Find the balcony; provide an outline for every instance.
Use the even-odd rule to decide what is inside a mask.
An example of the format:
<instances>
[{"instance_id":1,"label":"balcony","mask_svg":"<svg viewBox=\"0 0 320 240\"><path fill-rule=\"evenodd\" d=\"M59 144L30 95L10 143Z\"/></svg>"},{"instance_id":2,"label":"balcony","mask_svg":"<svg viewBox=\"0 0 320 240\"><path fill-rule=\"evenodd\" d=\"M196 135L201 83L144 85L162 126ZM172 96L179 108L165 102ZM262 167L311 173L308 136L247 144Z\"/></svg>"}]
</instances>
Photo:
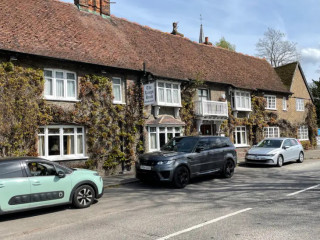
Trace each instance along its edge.
<instances>
[{"instance_id":1,"label":"balcony","mask_svg":"<svg viewBox=\"0 0 320 240\"><path fill-rule=\"evenodd\" d=\"M228 104L227 102L211 101L203 100L201 101L195 101L195 111L197 116L204 117L213 117L224 118L228 118Z\"/></svg>"}]
</instances>

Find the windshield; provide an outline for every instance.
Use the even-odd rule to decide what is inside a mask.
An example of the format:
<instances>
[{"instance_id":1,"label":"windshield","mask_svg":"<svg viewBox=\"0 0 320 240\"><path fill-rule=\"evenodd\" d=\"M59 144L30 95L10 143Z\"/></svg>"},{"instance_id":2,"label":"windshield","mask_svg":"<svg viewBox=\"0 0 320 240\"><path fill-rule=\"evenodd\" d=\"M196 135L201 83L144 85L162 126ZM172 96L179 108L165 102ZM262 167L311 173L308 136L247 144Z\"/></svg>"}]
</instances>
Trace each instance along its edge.
<instances>
[{"instance_id":1,"label":"windshield","mask_svg":"<svg viewBox=\"0 0 320 240\"><path fill-rule=\"evenodd\" d=\"M171 140L160 149L163 151L170 151L181 152L185 152L187 153L192 152L196 144L198 139L193 137L185 137L183 138L174 138Z\"/></svg>"},{"instance_id":2,"label":"windshield","mask_svg":"<svg viewBox=\"0 0 320 240\"><path fill-rule=\"evenodd\" d=\"M257 147L268 148L280 148L283 140L275 140L268 139L261 141L257 146Z\"/></svg>"}]
</instances>

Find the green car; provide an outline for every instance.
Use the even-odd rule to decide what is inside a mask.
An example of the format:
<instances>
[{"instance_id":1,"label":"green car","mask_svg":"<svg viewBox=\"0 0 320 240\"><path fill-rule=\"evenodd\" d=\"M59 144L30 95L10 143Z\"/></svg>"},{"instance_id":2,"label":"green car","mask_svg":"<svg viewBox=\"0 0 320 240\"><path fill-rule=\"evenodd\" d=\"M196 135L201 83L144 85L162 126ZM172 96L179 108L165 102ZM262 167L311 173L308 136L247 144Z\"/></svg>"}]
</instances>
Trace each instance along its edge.
<instances>
[{"instance_id":1,"label":"green car","mask_svg":"<svg viewBox=\"0 0 320 240\"><path fill-rule=\"evenodd\" d=\"M22 157L20 158L10 158L0 159L0 214L33 209L38 208L66 204L72 204L77 208L85 208L90 206L94 200L103 196L103 183L102 179L97 172L83 169L73 169L62 166L56 163L39 158L31 157Z\"/></svg>"}]
</instances>

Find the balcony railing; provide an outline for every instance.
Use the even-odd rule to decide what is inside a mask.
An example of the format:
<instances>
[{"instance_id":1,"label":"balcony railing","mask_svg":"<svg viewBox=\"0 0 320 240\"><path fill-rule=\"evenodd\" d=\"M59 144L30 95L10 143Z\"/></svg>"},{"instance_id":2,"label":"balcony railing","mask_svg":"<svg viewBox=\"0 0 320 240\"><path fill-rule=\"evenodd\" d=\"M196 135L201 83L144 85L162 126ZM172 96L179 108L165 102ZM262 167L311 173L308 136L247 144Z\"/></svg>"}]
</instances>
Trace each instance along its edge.
<instances>
[{"instance_id":1,"label":"balcony railing","mask_svg":"<svg viewBox=\"0 0 320 240\"><path fill-rule=\"evenodd\" d=\"M227 102L211 101L203 100L201 101L196 101L195 104L195 111L197 116L201 116L205 117L207 116L211 116L228 117L228 106Z\"/></svg>"}]
</instances>

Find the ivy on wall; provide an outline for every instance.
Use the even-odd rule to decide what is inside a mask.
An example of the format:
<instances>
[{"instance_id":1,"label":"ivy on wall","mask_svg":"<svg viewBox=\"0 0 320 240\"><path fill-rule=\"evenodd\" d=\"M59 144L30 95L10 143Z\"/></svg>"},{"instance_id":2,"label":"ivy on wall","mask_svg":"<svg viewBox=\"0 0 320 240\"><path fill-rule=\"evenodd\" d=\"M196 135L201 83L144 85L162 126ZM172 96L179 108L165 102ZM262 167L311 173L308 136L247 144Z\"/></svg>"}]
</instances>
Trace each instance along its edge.
<instances>
[{"instance_id":1,"label":"ivy on wall","mask_svg":"<svg viewBox=\"0 0 320 240\"><path fill-rule=\"evenodd\" d=\"M41 111L39 106L43 104L42 95L44 84L43 72L37 69L25 68L15 66L10 62L8 63L0 63L0 157L17 156L22 156L26 155L33 156L37 156L36 143L36 134L40 120Z\"/></svg>"}]
</instances>

